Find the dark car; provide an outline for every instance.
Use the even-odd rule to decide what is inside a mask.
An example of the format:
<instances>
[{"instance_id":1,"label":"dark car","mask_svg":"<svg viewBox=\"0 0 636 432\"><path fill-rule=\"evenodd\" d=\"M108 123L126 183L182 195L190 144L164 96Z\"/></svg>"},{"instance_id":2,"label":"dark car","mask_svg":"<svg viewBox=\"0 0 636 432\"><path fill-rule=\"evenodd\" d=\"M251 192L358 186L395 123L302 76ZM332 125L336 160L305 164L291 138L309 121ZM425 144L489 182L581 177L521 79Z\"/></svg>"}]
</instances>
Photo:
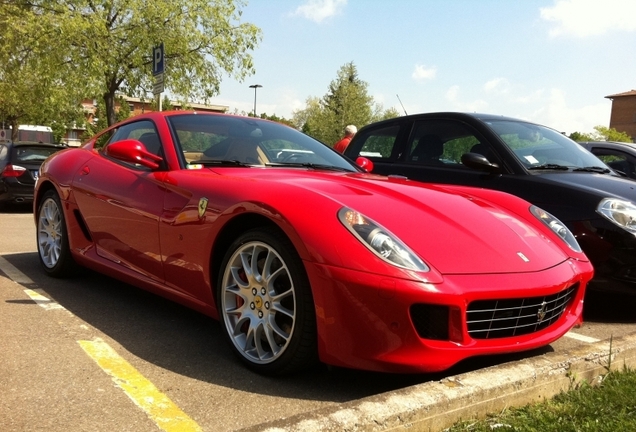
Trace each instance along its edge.
<instances>
[{"instance_id":1,"label":"dark car","mask_svg":"<svg viewBox=\"0 0 636 432\"><path fill-rule=\"evenodd\" d=\"M33 200L34 190L34 186L38 176L39 169L44 160L54 153L67 147L60 145L35 142L8 142L0 142L0 206L8 204L31 203Z\"/></svg>"},{"instance_id":2,"label":"dark car","mask_svg":"<svg viewBox=\"0 0 636 432\"><path fill-rule=\"evenodd\" d=\"M595 278L589 288L625 290L636 293L636 182L620 176L590 152L557 131L534 123L501 116L450 112L421 114L400 117L369 125L359 130L344 154L357 161L362 167L368 162L372 172L387 175L399 175L419 181L475 186L503 191L514 194L544 209L562 221L573 233L595 267Z\"/></svg>"},{"instance_id":3,"label":"dark car","mask_svg":"<svg viewBox=\"0 0 636 432\"><path fill-rule=\"evenodd\" d=\"M580 142L578 143L595 155L611 168L623 175L636 180L636 144L623 142L599 141L593 142Z\"/></svg>"}]
</instances>

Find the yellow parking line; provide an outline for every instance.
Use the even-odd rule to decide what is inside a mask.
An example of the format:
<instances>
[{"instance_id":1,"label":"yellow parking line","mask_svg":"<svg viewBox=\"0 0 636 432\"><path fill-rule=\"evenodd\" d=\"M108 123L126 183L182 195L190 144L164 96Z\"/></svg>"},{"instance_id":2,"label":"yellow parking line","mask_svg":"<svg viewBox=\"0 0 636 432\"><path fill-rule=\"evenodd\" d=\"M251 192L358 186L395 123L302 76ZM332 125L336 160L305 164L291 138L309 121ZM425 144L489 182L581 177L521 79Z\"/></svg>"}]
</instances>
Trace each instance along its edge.
<instances>
[{"instance_id":1,"label":"yellow parking line","mask_svg":"<svg viewBox=\"0 0 636 432\"><path fill-rule=\"evenodd\" d=\"M28 289L24 289L24 292L37 304L47 310L62 309L66 309L58 303L46 297L38 292L34 290Z\"/></svg>"},{"instance_id":2,"label":"yellow parking line","mask_svg":"<svg viewBox=\"0 0 636 432\"><path fill-rule=\"evenodd\" d=\"M130 399L148 415L150 419L156 423L158 427L167 432L180 432L201 431L201 427L172 402L167 396L162 393L148 380L139 373L134 367L121 357L103 340L97 338L91 341L82 340L78 342L84 350L106 373L111 376L116 385L122 389Z\"/></svg>"},{"instance_id":3,"label":"yellow parking line","mask_svg":"<svg viewBox=\"0 0 636 432\"><path fill-rule=\"evenodd\" d=\"M22 272L14 266L2 256L0 256L0 268L10 279L19 284L24 285L33 284L32 280Z\"/></svg>"}]
</instances>

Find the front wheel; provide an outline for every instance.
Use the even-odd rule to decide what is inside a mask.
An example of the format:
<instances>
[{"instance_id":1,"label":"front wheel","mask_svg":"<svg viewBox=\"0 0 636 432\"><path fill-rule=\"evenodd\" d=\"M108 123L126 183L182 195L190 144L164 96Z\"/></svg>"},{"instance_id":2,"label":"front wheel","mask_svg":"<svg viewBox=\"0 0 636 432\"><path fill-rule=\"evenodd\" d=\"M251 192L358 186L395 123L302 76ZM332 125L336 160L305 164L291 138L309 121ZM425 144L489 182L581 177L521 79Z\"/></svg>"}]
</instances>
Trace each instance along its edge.
<instances>
[{"instance_id":1,"label":"front wheel","mask_svg":"<svg viewBox=\"0 0 636 432\"><path fill-rule=\"evenodd\" d=\"M75 265L70 251L65 220L60 200L57 194L53 189L45 192L37 207L37 244L40 261L44 269L50 276L59 277L64 277L69 275L73 272Z\"/></svg>"},{"instance_id":2,"label":"front wheel","mask_svg":"<svg viewBox=\"0 0 636 432\"><path fill-rule=\"evenodd\" d=\"M233 242L223 260L222 269L217 286L217 302L221 324L225 335L239 358L250 368L259 373L271 375L289 374L307 368L316 362L316 326L314 308L309 282L301 260L290 241L276 230L260 228L248 231Z\"/></svg>"}]
</instances>

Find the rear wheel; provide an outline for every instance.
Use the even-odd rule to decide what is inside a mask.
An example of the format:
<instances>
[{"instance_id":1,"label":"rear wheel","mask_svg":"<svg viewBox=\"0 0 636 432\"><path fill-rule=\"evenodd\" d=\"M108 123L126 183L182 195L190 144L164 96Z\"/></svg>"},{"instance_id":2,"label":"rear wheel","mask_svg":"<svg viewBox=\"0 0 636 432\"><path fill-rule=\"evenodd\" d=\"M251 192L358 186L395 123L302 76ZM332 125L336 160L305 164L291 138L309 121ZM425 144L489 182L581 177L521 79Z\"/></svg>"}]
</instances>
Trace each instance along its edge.
<instances>
[{"instance_id":1,"label":"rear wheel","mask_svg":"<svg viewBox=\"0 0 636 432\"><path fill-rule=\"evenodd\" d=\"M309 282L301 260L290 241L276 230L260 228L246 232L232 243L223 261L221 274L217 286L217 301L220 319L225 335L239 358L250 368L259 373L274 375L289 374L307 368L316 362L316 328L314 308Z\"/></svg>"},{"instance_id":2,"label":"rear wheel","mask_svg":"<svg viewBox=\"0 0 636 432\"><path fill-rule=\"evenodd\" d=\"M58 195L53 189L45 192L37 207L37 244L40 261L45 271L50 275L56 277L64 277L70 275L75 268L75 264L71 255L68 240L67 229L61 203Z\"/></svg>"}]
</instances>

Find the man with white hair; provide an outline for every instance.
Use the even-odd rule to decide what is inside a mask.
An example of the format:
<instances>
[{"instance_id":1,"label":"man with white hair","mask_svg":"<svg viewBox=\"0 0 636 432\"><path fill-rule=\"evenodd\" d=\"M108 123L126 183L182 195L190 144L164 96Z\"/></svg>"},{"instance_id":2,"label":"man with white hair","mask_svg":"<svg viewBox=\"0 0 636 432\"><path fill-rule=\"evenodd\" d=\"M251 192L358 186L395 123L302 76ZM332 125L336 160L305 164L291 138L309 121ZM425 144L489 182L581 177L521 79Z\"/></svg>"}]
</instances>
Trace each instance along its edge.
<instances>
[{"instance_id":1,"label":"man with white hair","mask_svg":"<svg viewBox=\"0 0 636 432\"><path fill-rule=\"evenodd\" d=\"M334 150L340 153L344 153L345 150L353 137L357 132L357 127L353 125L346 126L344 131L345 135L341 140L334 144Z\"/></svg>"}]
</instances>

